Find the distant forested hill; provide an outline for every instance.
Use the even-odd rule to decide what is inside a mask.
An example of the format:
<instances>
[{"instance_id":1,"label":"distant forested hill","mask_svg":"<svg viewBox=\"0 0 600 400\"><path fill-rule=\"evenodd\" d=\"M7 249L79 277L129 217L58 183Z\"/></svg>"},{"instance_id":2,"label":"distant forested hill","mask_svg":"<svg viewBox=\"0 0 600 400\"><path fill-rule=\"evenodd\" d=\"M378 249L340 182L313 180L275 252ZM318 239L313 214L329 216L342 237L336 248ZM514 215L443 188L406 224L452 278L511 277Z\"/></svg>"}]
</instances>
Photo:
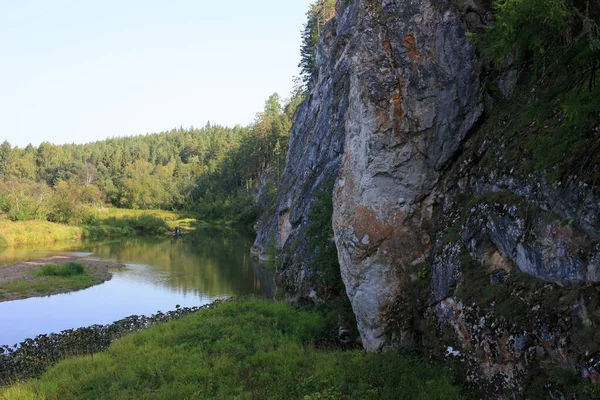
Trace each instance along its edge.
<instances>
[{"instance_id":1,"label":"distant forested hill","mask_svg":"<svg viewBox=\"0 0 600 400\"><path fill-rule=\"evenodd\" d=\"M44 219L57 222L78 223L85 218L85 208L95 205L105 204L134 209L160 208L201 212L206 218L238 218L242 213L250 214L255 213L248 195L261 175L267 170L278 172L272 176L279 176L284 166L292 117L301 98L300 92L284 105L276 93L265 102L264 110L257 114L255 122L249 126L229 128L208 123L202 128L181 128L161 133L111 139L80 145L56 145L46 141L37 147L30 145L24 148L13 147L6 141L0 145L0 210L11 220Z\"/></svg>"}]
</instances>

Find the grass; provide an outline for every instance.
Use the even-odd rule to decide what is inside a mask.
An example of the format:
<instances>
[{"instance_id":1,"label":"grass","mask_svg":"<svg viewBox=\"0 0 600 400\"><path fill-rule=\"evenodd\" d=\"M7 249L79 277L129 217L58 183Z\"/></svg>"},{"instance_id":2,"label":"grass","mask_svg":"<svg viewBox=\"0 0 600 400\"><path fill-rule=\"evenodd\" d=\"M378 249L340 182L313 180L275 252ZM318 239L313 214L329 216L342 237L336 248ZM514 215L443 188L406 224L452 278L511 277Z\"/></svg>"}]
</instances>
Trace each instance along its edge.
<instances>
[{"instance_id":1,"label":"grass","mask_svg":"<svg viewBox=\"0 0 600 400\"><path fill-rule=\"evenodd\" d=\"M134 210L102 207L96 209L84 219L82 226L74 226L36 220L24 221L12 221L0 217L0 247L13 247L31 244L53 243L59 241L79 241L83 238L98 239L139 235L161 235L180 226L183 230L191 231L203 227L203 223L188 215L183 215L176 212L161 210Z\"/></svg>"},{"instance_id":2,"label":"grass","mask_svg":"<svg viewBox=\"0 0 600 400\"><path fill-rule=\"evenodd\" d=\"M356 350L320 347L318 338L328 329L326 318L319 313L300 311L285 303L252 300L223 303L216 307L127 336L114 342L106 352L64 360L46 372L41 378L0 389L0 399L77 399L88 398L133 399L413 399L457 399L465 397L442 370L426 364L418 357L395 352L371 354Z\"/></svg>"},{"instance_id":3,"label":"grass","mask_svg":"<svg viewBox=\"0 0 600 400\"><path fill-rule=\"evenodd\" d=\"M101 279L95 277L86 272L83 265L76 263L70 263L61 265L47 265L33 272L31 278L17 280L0 284L0 298L17 298L28 297L33 294L45 294L47 295L84 289L94 285L100 283Z\"/></svg>"},{"instance_id":4,"label":"grass","mask_svg":"<svg viewBox=\"0 0 600 400\"><path fill-rule=\"evenodd\" d=\"M70 226L44 221L39 221L35 220L29 221L18 221L0 220L0 246L12 247L26 244L49 243L58 241L75 240L81 240L83 231L80 227Z\"/></svg>"}]
</instances>

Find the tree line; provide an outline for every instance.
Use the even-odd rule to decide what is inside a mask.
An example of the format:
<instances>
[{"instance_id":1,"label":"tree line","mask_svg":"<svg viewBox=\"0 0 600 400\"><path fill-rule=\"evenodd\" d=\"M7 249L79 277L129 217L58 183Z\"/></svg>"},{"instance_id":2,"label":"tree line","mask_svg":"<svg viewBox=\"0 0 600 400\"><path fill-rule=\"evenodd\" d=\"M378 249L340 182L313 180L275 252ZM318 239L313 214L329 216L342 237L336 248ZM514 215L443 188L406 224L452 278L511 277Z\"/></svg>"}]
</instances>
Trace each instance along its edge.
<instances>
[{"instance_id":1,"label":"tree line","mask_svg":"<svg viewBox=\"0 0 600 400\"><path fill-rule=\"evenodd\" d=\"M290 100L283 102L277 94L270 96L252 124L246 127L236 126L232 128L208 123L203 127L180 128L161 133L109 139L81 145L71 144L60 145L44 142L38 146L14 147L6 140L0 146L0 210L11 220L46 220L64 223L83 223L90 208L105 204L123 208L184 210L199 213L206 218L252 218L257 211L253 204L252 191L261 175L269 170L276 181L283 170L293 115L303 96L298 92Z\"/></svg>"},{"instance_id":2,"label":"tree line","mask_svg":"<svg viewBox=\"0 0 600 400\"><path fill-rule=\"evenodd\" d=\"M45 141L38 146L14 147L6 140L0 145L0 213L12 220L45 220L62 223L81 224L90 216L90 210L103 205L134 209L161 209L189 211L208 219L236 219L248 222L253 221L261 209L255 205L253 193L259 180L267 173L273 183L267 186L274 190L284 168L292 120L296 109L315 81L315 57L317 41L325 23L335 16L335 0L317 0L309 7L302 35L300 70L302 86L296 89L289 100L283 102L277 93L270 96L252 124L245 126L226 127L208 123L203 127L178 128L167 132L109 139L81 145L72 144L56 145Z\"/></svg>"}]
</instances>

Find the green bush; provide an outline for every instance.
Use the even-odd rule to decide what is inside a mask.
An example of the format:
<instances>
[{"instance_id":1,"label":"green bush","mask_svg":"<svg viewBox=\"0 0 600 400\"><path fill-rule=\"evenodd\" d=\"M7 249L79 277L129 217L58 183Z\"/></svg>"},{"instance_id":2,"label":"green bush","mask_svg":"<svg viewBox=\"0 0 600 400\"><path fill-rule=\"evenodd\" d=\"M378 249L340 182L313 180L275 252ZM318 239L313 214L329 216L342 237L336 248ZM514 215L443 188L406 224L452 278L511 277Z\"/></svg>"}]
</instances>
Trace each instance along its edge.
<instances>
[{"instance_id":1,"label":"green bush","mask_svg":"<svg viewBox=\"0 0 600 400\"><path fill-rule=\"evenodd\" d=\"M589 4L580 4L575 0L495 0L496 20L494 25L481 34L475 35L475 40L481 53L502 68L508 54L513 54L516 63L532 73L535 79L557 72L562 73L566 66L570 71L570 83L578 82L580 78L579 73L585 77L595 79L595 71L599 66L597 61L600 57L600 33L594 13Z\"/></svg>"},{"instance_id":2,"label":"green bush","mask_svg":"<svg viewBox=\"0 0 600 400\"><path fill-rule=\"evenodd\" d=\"M506 57L509 53L513 54L517 63L533 61L535 72L541 72L548 66L548 62L554 62L547 57L557 49L562 41L561 37L567 28L573 24L573 17L566 0L496 0L494 4L496 11L496 23L483 34L476 36L480 51L501 67Z\"/></svg>"},{"instance_id":3,"label":"green bush","mask_svg":"<svg viewBox=\"0 0 600 400\"><path fill-rule=\"evenodd\" d=\"M526 105L522 113L532 134L526 148L530 152L531 160L523 171L527 173L540 170L547 171L552 180L568 175L590 175L589 171L597 169L598 157L593 154L600 144L594 131L600 122L600 87L595 83L600 67L600 5L596 2L573 0L495 0L496 23L484 32L473 36L481 54L493 63L492 82L503 69L515 68L520 72L519 80L531 88L522 91ZM511 56L514 62L512 66L507 63Z\"/></svg>"},{"instance_id":4,"label":"green bush","mask_svg":"<svg viewBox=\"0 0 600 400\"><path fill-rule=\"evenodd\" d=\"M110 237L116 237L131 236L135 234L148 235L159 235L163 234L169 230L169 226L165 220L152 214L142 214L138 216L108 217L103 219L91 218L86 221L90 224L85 226L85 237L99 239Z\"/></svg>"},{"instance_id":5,"label":"green bush","mask_svg":"<svg viewBox=\"0 0 600 400\"><path fill-rule=\"evenodd\" d=\"M483 33L474 35L479 51L501 70L507 67L505 63L509 55L513 55L514 61L520 72L528 74L534 82L542 80L544 87L553 89L553 100L558 95L557 91L564 93L574 91L583 96L585 92L592 92L596 86L596 77L600 64L600 31L596 13L600 10L593 10L588 2L581 4L575 0L496 0L494 4L496 11L496 23ZM567 99L565 113L571 122L583 116L587 118L590 112L598 115L600 108L597 100L591 102L587 100L579 103L571 99ZM596 100L597 96L586 96Z\"/></svg>"},{"instance_id":6,"label":"green bush","mask_svg":"<svg viewBox=\"0 0 600 400\"><path fill-rule=\"evenodd\" d=\"M38 271L38 275L43 276L58 276L65 277L82 274L84 271L84 265L77 263L65 263L67 264L55 265L45 265Z\"/></svg>"},{"instance_id":7,"label":"green bush","mask_svg":"<svg viewBox=\"0 0 600 400\"><path fill-rule=\"evenodd\" d=\"M129 220L129 223L134 230L138 233L145 234L162 234L168 231L168 226L166 222L160 218L154 216L149 214L144 214L136 218Z\"/></svg>"}]
</instances>

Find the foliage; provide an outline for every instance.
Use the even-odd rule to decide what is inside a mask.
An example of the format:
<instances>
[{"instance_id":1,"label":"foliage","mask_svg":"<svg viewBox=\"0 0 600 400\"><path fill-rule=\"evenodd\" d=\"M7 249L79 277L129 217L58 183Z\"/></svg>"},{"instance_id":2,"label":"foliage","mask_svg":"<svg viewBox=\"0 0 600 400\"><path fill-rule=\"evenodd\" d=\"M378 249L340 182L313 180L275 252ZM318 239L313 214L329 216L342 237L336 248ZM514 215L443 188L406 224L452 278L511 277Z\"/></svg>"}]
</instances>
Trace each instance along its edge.
<instances>
[{"instance_id":1,"label":"foliage","mask_svg":"<svg viewBox=\"0 0 600 400\"><path fill-rule=\"evenodd\" d=\"M85 224L95 208L107 202L113 206L144 210L155 209L183 210L198 214L203 218L254 221L258 212L252 197L254 187L266 171L276 171L279 180L283 171L292 119L302 96L297 92L285 103L276 93L269 97L251 126L231 128L208 124L202 128L177 129L156 134L118 138L81 145L68 144L60 146L45 142L36 147L14 148L6 141L0 145L0 210L12 221L37 219L69 224Z\"/></svg>"},{"instance_id":2,"label":"foliage","mask_svg":"<svg viewBox=\"0 0 600 400\"><path fill-rule=\"evenodd\" d=\"M600 6L593 2L573 0L496 0L495 5L497 10L496 24L484 33L476 37L481 51L496 62L498 66L502 67L508 54L514 54L516 64L531 72L534 79L547 78L560 85L564 91L574 90L580 92L584 89L591 91L596 87L596 74L600 64L600 30L598 26L600 19ZM563 82L558 81L565 71L569 71L569 78ZM572 117L579 111L571 110L568 114ZM594 112L598 114L598 109L594 107Z\"/></svg>"},{"instance_id":3,"label":"foliage","mask_svg":"<svg viewBox=\"0 0 600 400\"><path fill-rule=\"evenodd\" d=\"M527 145L533 159L524 172L534 170L549 170L551 179L566 174L590 175L588 170L595 170L598 160L595 155L600 147L600 141L594 131L600 122L600 89L596 83L596 78L600 64L600 3L578 0L495 0L496 24L481 34L475 35L475 40L481 53L494 63L497 70L501 71L507 68L518 68L522 79L527 77L532 85L524 114L530 127L537 126L535 135Z\"/></svg>"},{"instance_id":4,"label":"foliage","mask_svg":"<svg viewBox=\"0 0 600 400\"><path fill-rule=\"evenodd\" d=\"M186 317L125 337L111 345L108 351L91 357L81 357L65 360L44 374L40 379L15 385L0 391L0 395L17 399L38 396L50 399L99 398L204 398L219 399L242 398L278 399L327 398L383 399L456 399L465 397L441 370L426 364L417 357L395 352L372 354L357 350L341 351L337 348L317 348L312 344L327 327L324 319L319 313L296 310L289 304L254 300L222 303L216 307L202 310Z\"/></svg>"},{"instance_id":5,"label":"foliage","mask_svg":"<svg viewBox=\"0 0 600 400\"><path fill-rule=\"evenodd\" d=\"M84 265L77 263L67 263L59 265L45 265L36 273L40 276L60 276L65 277L82 274L84 271Z\"/></svg>"},{"instance_id":6,"label":"foliage","mask_svg":"<svg viewBox=\"0 0 600 400\"><path fill-rule=\"evenodd\" d=\"M0 219L0 245L9 246L18 246L26 244L47 243L59 241L78 240L85 238L98 239L131 236L136 235L161 235L177 226L188 226L188 229L195 229L196 220L191 218L179 219L183 214L161 210L131 210L108 208L86 207L84 212L79 216L80 226L78 227L44 221L19 221L13 222Z\"/></svg>"},{"instance_id":7,"label":"foliage","mask_svg":"<svg viewBox=\"0 0 600 400\"><path fill-rule=\"evenodd\" d=\"M529 374L529 378L525 385L524 398L538 400L548 399L548 393L552 393L556 398L575 399L595 399L600 397L600 386L587 380L583 380L579 374L558 366L552 362L545 360L533 371Z\"/></svg>"},{"instance_id":8,"label":"foliage","mask_svg":"<svg viewBox=\"0 0 600 400\"><path fill-rule=\"evenodd\" d=\"M67 182L60 180L55 184L51 202L50 211L47 219L52 222L76 224L80 224L89 212L92 207L102 204L102 196L98 188L95 185L81 186L71 180Z\"/></svg>"},{"instance_id":9,"label":"foliage","mask_svg":"<svg viewBox=\"0 0 600 400\"><path fill-rule=\"evenodd\" d=\"M516 63L534 62L534 72L543 73L548 64L554 61L548 58L548 52L553 51L561 41L565 31L573 22L565 0L496 0L494 4L496 11L496 23L483 34L476 37L481 52L493 60L501 68L508 54L514 53Z\"/></svg>"},{"instance_id":10,"label":"foliage","mask_svg":"<svg viewBox=\"0 0 600 400\"><path fill-rule=\"evenodd\" d=\"M52 193L50 189L43 183L34 182L23 178L11 177L4 181L0 181L0 210L5 213L8 218L14 221L33 220L45 220L49 212L49 204Z\"/></svg>"},{"instance_id":11,"label":"foliage","mask_svg":"<svg viewBox=\"0 0 600 400\"><path fill-rule=\"evenodd\" d=\"M302 42L300 50L301 56L301 60L299 66L301 69L301 78L305 88L310 89L312 86L317 73L315 64L317 43L324 25L335 16L335 0L318 0L311 5L307 14L307 19L302 32Z\"/></svg>"},{"instance_id":12,"label":"foliage","mask_svg":"<svg viewBox=\"0 0 600 400\"><path fill-rule=\"evenodd\" d=\"M133 228L137 233L144 234L161 234L167 232L168 226L165 221L161 219L148 214L146 214L137 218L128 221Z\"/></svg>"},{"instance_id":13,"label":"foliage","mask_svg":"<svg viewBox=\"0 0 600 400\"><path fill-rule=\"evenodd\" d=\"M101 221L112 218L117 219L137 218L143 215L150 215L160 219L168 223L175 223L185 217L188 213L182 213L173 211L154 209L138 210L108 207L100 207L93 209L89 216L93 220Z\"/></svg>"},{"instance_id":14,"label":"foliage","mask_svg":"<svg viewBox=\"0 0 600 400\"><path fill-rule=\"evenodd\" d=\"M112 216L100 219L94 218L88 218L84 227L85 236L91 238L105 238L112 237L129 236L137 234L146 235L160 235L166 233L169 229L169 225L164 219L149 213L142 213L135 216L123 216L119 218Z\"/></svg>"},{"instance_id":15,"label":"foliage","mask_svg":"<svg viewBox=\"0 0 600 400\"><path fill-rule=\"evenodd\" d=\"M583 2L576 0L496 0L494 4L496 9L496 23L485 32L475 37L481 51L484 55L493 60L498 67L503 68L506 63L506 57L512 53L516 64L531 71L535 80L562 71L566 66L573 74L577 74L572 82L577 85L581 83L579 75L589 78L589 90L595 85L595 76L600 56L600 31L597 24L599 7L587 1Z\"/></svg>"}]
</instances>

